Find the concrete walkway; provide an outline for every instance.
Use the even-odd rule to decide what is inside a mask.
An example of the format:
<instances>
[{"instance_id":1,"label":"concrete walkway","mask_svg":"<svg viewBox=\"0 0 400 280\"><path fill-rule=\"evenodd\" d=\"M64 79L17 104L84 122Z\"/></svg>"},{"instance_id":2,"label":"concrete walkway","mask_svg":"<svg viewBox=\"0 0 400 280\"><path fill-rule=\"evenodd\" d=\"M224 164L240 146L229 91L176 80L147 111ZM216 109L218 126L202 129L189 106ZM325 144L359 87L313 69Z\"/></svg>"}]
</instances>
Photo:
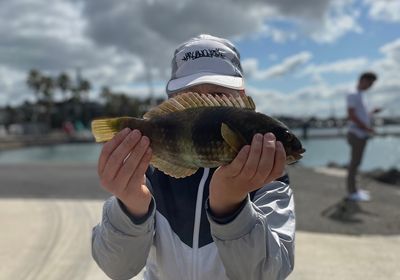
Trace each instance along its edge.
<instances>
[{"instance_id":1,"label":"concrete walkway","mask_svg":"<svg viewBox=\"0 0 400 280\"><path fill-rule=\"evenodd\" d=\"M331 234L325 234L302 232L297 232L295 270L288 279L291 280L335 280L339 279L344 280L373 280L382 279L391 280L400 279L399 255L400 249L400 235L396 236L354 236Z\"/></svg>"},{"instance_id":2,"label":"concrete walkway","mask_svg":"<svg viewBox=\"0 0 400 280\"><path fill-rule=\"evenodd\" d=\"M61 199L48 200L40 199L0 199L0 219L2 223L2 229L0 235L0 279L27 280L41 279L57 280L66 279L93 280L108 279L92 260L90 250L90 237L91 229L99 220L101 216L102 201ZM363 280L372 279L400 280L400 268L398 264L400 248L400 236L351 236L331 234L298 232L296 246L296 267L294 272L289 278L290 280L335 279Z\"/></svg>"}]
</instances>

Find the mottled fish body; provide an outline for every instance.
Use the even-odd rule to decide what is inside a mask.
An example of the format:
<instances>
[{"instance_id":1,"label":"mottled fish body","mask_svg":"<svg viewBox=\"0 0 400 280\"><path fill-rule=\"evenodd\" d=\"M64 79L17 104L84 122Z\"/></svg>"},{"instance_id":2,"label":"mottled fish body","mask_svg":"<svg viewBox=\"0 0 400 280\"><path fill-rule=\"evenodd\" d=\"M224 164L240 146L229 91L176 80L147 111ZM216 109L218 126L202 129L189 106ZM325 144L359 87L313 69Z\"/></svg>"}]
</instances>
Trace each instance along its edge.
<instances>
[{"instance_id":1,"label":"mottled fish body","mask_svg":"<svg viewBox=\"0 0 400 280\"><path fill-rule=\"evenodd\" d=\"M176 178L185 177L195 173L199 167L217 167L231 162L243 146L251 143L253 136L257 133L263 134L270 132L276 136L277 140L283 143L287 156L287 164L299 159L304 151L300 142L283 123L273 118L255 111L255 105L250 97L236 97L220 95L200 95L192 92L182 94L176 97L169 99L144 115L143 119L127 117L93 120L92 125L92 131L97 142L109 141L117 132L125 128L138 129L150 139L153 152L151 164L165 173Z\"/></svg>"}]
</instances>

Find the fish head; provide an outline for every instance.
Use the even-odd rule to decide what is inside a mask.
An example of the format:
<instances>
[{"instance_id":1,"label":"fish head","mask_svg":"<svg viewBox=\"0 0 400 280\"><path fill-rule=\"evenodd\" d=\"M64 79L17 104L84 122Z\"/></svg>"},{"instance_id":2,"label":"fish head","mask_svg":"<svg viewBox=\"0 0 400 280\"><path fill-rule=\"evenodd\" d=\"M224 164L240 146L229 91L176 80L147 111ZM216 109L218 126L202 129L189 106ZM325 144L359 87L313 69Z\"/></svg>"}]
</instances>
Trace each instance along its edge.
<instances>
[{"instance_id":1,"label":"fish head","mask_svg":"<svg viewBox=\"0 0 400 280\"><path fill-rule=\"evenodd\" d=\"M293 133L286 127L279 127L281 126L274 128L273 132L278 142L279 140L283 145L285 149L286 155L286 164L292 164L296 162L302 158L303 157L303 153L306 151L302 145L302 144L297 136Z\"/></svg>"}]
</instances>

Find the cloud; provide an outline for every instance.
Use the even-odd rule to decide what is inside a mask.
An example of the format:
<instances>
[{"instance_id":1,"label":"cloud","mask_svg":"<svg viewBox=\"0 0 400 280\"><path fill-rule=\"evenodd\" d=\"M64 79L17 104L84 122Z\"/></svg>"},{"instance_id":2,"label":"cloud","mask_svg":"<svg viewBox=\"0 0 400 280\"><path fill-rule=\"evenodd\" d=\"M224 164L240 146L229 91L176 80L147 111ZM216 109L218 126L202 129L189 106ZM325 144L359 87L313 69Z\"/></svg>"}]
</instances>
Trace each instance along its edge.
<instances>
[{"instance_id":1,"label":"cloud","mask_svg":"<svg viewBox=\"0 0 400 280\"><path fill-rule=\"evenodd\" d=\"M289 41L293 41L297 39L299 37L298 36L295 32L291 31L282 30L278 28L275 28L269 25L264 24L266 25L263 26L263 31L259 32L262 34L256 36L262 36L269 37L276 43L285 43Z\"/></svg>"},{"instance_id":2,"label":"cloud","mask_svg":"<svg viewBox=\"0 0 400 280\"><path fill-rule=\"evenodd\" d=\"M222 0L217 2L213 0L193 1L195 0L177 1L172 0L132 1L87 0L82 2L84 16L87 21L86 33L97 45L113 46L137 55L152 67L168 67L172 53L176 45L191 37L203 33L208 33L218 36L241 39L250 38L256 36L266 36L277 42L283 42L296 39L298 31L302 30L318 42L332 42L348 32L362 32L356 21L358 14L351 11L352 0L313 0L291 1L287 0L253 1L244 1ZM292 29L278 27L280 22L287 22L293 25Z\"/></svg>"},{"instance_id":3,"label":"cloud","mask_svg":"<svg viewBox=\"0 0 400 280\"><path fill-rule=\"evenodd\" d=\"M362 27L358 23L358 19L360 12L346 2L353 2L351 1L339 1L337 2L332 2L332 8L329 10L327 15L322 19L320 23L311 23L316 25L309 26L310 22L306 22L305 25L312 37L316 42L323 43L330 43L334 42L341 37L349 33L362 33L363 31Z\"/></svg>"},{"instance_id":4,"label":"cloud","mask_svg":"<svg viewBox=\"0 0 400 280\"><path fill-rule=\"evenodd\" d=\"M307 23L315 28L320 27L325 17L329 17L329 10L337 6L333 0L274 1L238 1L224 0L216 2L211 0L197 1L192 0L182 1L167 0L163 1L153 0L146 1L68 0L52 2L40 1L16 0L0 2L0 34L2 38L0 45L3 55L1 60L15 67L27 68L27 66L34 65L48 69L52 68L73 67L80 61L90 66L99 60L98 56L106 58L102 53L104 49L111 48L138 57L151 67L165 68L169 66L172 52L175 46L192 36L202 33L209 33L230 38L243 38L259 34L270 37L278 43L297 38L296 29L289 31L275 26L275 20L291 22L300 24ZM18 60L10 58L23 55L22 59Z\"/></svg>"},{"instance_id":5,"label":"cloud","mask_svg":"<svg viewBox=\"0 0 400 280\"><path fill-rule=\"evenodd\" d=\"M232 4L230 0L214 1L209 0L201 1L175 1L171 0L159 1L126 1L86 0L84 4L84 15L87 20L87 35L99 45L114 46L122 50L128 51L138 56L152 67L165 67L169 66L173 51L176 46L189 38L202 33L208 33L218 36L230 38L248 33L257 33L263 27L263 18L259 15L253 16L255 5Z\"/></svg>"},{"instance_id":6,"label":"cloud","mask_svg":"<svg viewBox=\"0 0 400 280\"><path fill-rule=\"evenodd\" d=\"M370 68L378 74L378 84L400 84L400 80L398 78L398 74L400 71L400 38L392 41L385 44L378 49L383 55L383 57L372 62ZM399 90L400 93L400 87Z\"/></svg>"},{"instance_id":7,"label":"cloud","mask_svg":"<svg viewBox=\"0 0 400 280\"><path fill-rule=\"evenodd\" d=\"M0 65L0 104L4 104L11 105L22 103L27 98L26 94L25 77L25 73L21 71L17 70L12 70L6 67ZM33 99L33 95L28 99Z\"/></svg>"},{"instance_id":8,"label":"cloud","mask_svg":"<svg viewBox=\"0 0 400 280\"><path fill-rule=\"evenodd\" d=\"M397 39L384 45L380 48L380 52L390 59L391 59L398 64L400 63L400 38Z\"/></svg>"},{"instance_id":9,"label":"cloud","mask_svg":"<svg viewBox=\"0 0 400 280\"><path fill-rule=\"evenodd\" d=\"M271 115L287 115L299 117L308 117L317 115L321 117L328 117L333 113L337 116L344 116L345 112L345 94L351 90L351 85L348 83L344 83L336 86L322 85L309 86L292 92L285 92L269 89L264 89L253 87L249 87L247 91L250 96L252 96L257 106L257 111L259 111Z\"/></svg>"},{"instance_id":10,"label":"cloud","mask_svg":"<svg viewBox=\"0 0 400 280\"><path fill-rule=\"evenodd\" d=\"M309 75L314 76L318 76L322 74L346 74L360 71L368 65L368 59L364 57L357 58L351 58L339 60L329 63L321 64L317 65L313 64L309 65L305 68L301 72L300 76Z\"/></svg>"},{"instance_id":11,"label":"cloud","mask_svg":"<svg viewBox=\"0 0 400 280\"><path fill-rule=\"evenodd\" d=\"M354 0L303 0L299 1L285 0L254 1L224 0L219 1L209 0L198 1L192 0L179 1L169 0L121 0L117 1L99 0L83 0L43 1L20 0L8 1L0 0L0 68L8 78L0 78L1 105L9 101L23 100L23 95L30 98L31 94L24 83L29 69L36 68L50 75L58 75L62 70L74 75L77 68L81 69L84 76L91 80L96 88L106 84L112 87L130 87L132 83L146 83L150 74L154 83L163 85L168 78L171 55L178 44L192 36L202 33L209 33L239 42L260 36L269 37L272 41L281 43L298 40L307 36L320 43L332 42L349 33L363 31L357 22L360 13L354 10ZM266 69L260 69L258 61L254 59L243 61L248 76L256 80L270 79L291 73L309 61L312 55L306 51L281 60L283 61ZM381 62L380 67L394 67L388 59Z\"/></svg>"},{"instance_id":12,"label":"cloud","mask_svg":"<svg viewBox=\"0 0 400 280\"><path fill-rule=\"evenodd\" d=\"M9 2L4 1L0 3L0 35L2 39L0 43L0 60L2 65L24 70L30 67L35 66L48 69L61 67L65 65L70 65L72 57L75 57L82 52L75 52L73 46L79 46L88 42L82 37L83 22L78 11L70 2L59 2L48 5L46 2L32 1L24 1L20 0Z\"/></svg>"},{"instance_id":13,"label":"cloud","mask_svg":"<svg viewBox=\"0 0 400 280\"><path fill-rule=\"evenodd\" d=\"M280 19L284 19L297 25L301 31L312 38L315 41L319 43L331 43L349 33L360 33L363 31L361 27L358 23L358 19L360 15L360 11L355 6L355 0L305 0L299 1L283 0L272 0L267 3L276 9L276 18Z\"/></svg>"},{"instance_id":14,"label":"cloud","mask_svg":"<svg viewBox=\"0 0 400 280\"><path fill-rule=\"evenodd\" d=\"M400 80L398 76L400 72L400 37L394 40L385 44L378 49L383 54L382 58L376 60L371 63L371 69L378 74L378 79L375 86L371 91L371 100L374 101L386 109L383 113L395 115L398 115L398 109L400 106L400 99L399 95L400 89Z\"/></svg>"},{"instance_id":15,"label":"cloud","mask_svg":"<svg viewBox=\"0 0 400 280\"><path fill-rule=\"evenodd\" d=\"M266 69L259 69L257 60L253 58L244 60L243 63L244 72L249 79L262 80L268 79L285 75L294 71L300 66L304 64L309 61L312 57L312 53L305 51L299 53L286 58L280 63L272 66Z\"/></svg>"},{"instance_id":16,"label":"cloud","mask_svg":"<svg viewBox=\"0 0 400 280\"><path fill-rule=\"evenodd\" d=\"M321 117L327 117L333 114L338 117L342 117L346 115L345 98L346 94L355 90L356 80L334 84L321 78L321 82L314 85L303 87L294 91L286 92L265 88L249 87L247 92L254 97L258 110L265 113L276 115L292 115L300 117L308 117L313 115L317 115ZM381 46L379 49L383 56L373 61L369 61L365 58L359 58L339 60L330 63L317 65L309 65L301 74L319 75L323 73L349 73L369 69L378 73L378 80L374 85L366 94L367 103L373 107L383 107L382 116L397 116L400 105L400 80L397 75L400 71L400 37Z\"/></svg>"},{"instance_id":17,"label":"cloud","mask_svg":"<svg viewBox=\"0 0 400 280\"><path fill-rule=\"evenodd\" d=\"M400 2L396 0L364 0L365 6L366 4L369 8L369 12L368 13L369 17L375 20L389 22L400 22Z\"/></svg>"},{"instance_id":18,"label":"cloud","mask_svg":"<svg viewBox=\"0 0 400 280\"><path fill-rule=\"evenodd\" d=\"M52 73L58 73L59 71L72 70L80 67L84 69L95 69L103 65L114 66L115 73L121 64L129 62L135 65L135 57L130 53L118 51L112 47L103 47L96 45L84 34L86 22L82 16L80 6L68 1L61 2L29 1L20 0L9 2L0 2L0 43L0 65L13 70L27 71L33 68Z\"/></svg>"}]
</instances>

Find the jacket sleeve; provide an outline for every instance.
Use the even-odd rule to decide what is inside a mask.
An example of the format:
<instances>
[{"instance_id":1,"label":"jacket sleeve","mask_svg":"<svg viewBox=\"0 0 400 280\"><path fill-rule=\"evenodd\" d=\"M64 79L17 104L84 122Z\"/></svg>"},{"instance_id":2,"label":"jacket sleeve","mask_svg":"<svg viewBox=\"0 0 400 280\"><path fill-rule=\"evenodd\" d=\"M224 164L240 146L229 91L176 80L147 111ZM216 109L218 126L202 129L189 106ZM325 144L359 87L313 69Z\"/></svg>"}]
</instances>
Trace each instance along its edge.
<instances>
[{"instance_id":1,"label":"jacket sleeve","mask_svg":"<svg viewBox=\"0 0 400 280\"><path fill-rule=\"evenodd\" d=\"M153 197L147 218L140 221L136 221L125 212L122 205L116 197L112 197L104 203L103 214L101 223L94 227L92 233L92 256L102 270L112 279L129 279L138 274L145 265L153 239L154 231L154 226L155 204Z\"/></svg>"},{"instance_id":2,"label":"jacket sleeve","mask_svg":"<svg viewBox=\"0 0 400 280\"><path fill-rule=\"evenodd\" d=\"M252 202L249 196L239 214L230 222L223 224L217 222L213 217L209 207L207 213L210 224L212 237L218 249L219 255L223 263L227 275L229 279L247 279L251 280L262 279L285 279L293 269L294 265L295 212L292 192L289 186L282 182L272 182L256 192Z\"/></svg>"}]
</instances>

